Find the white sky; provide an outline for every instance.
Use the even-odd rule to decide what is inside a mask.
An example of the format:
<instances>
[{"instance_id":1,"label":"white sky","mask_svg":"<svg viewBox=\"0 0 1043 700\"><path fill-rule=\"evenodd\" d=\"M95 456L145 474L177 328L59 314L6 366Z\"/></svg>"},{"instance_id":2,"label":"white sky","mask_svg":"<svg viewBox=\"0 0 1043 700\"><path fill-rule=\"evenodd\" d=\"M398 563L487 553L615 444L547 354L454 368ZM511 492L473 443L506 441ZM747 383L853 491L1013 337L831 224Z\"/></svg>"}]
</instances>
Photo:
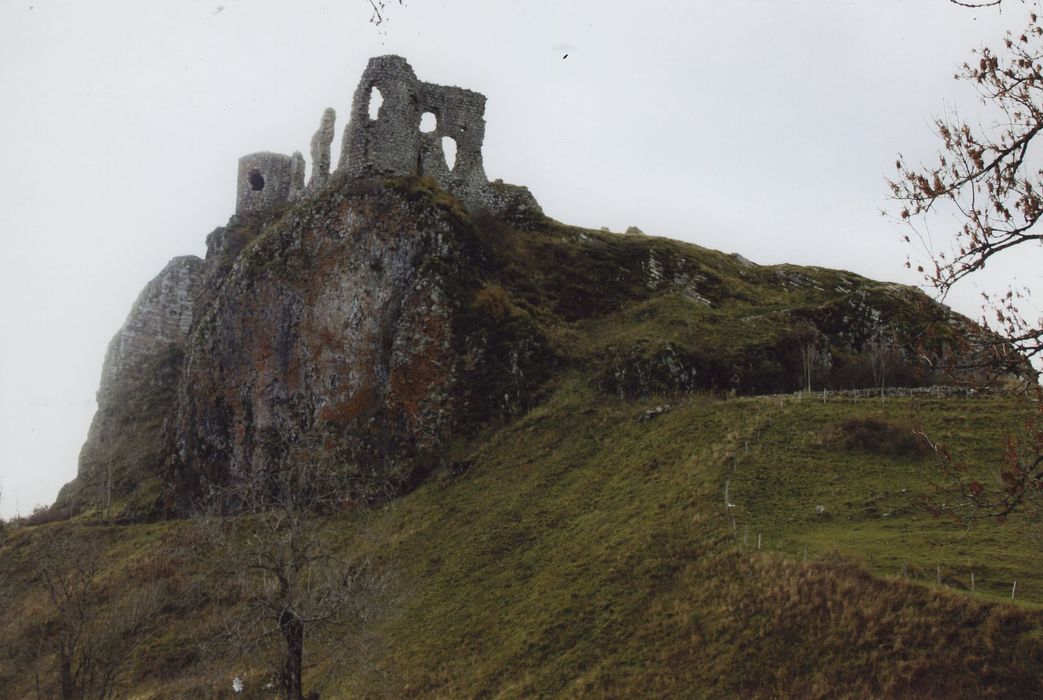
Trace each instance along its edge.
<instances>
[{"instance_id":1,"label":"white sky","mask_svg":"<svg viewBox=\"0 0 1043 700\"><path fill-rule=\"evenodd\" d=\"M769 263L787 262L845 268L873 278L917 283L902 267L908 251L895 227L880 215L897 151L918 161L935 153L930 117L956 105L966 116L978 109L970 88L951 77L971 49L1024 26L1027 6L1011 2L1004 12L960 10L945 0L527 0L415 0L389 10L385 32L370 26L367 0L272 2L257 0L0 0L0 127L5 165L0 170L0 514L28 513L76 475L76 456L88 430L105 349L144 284L173 256L205 253L205 236L233 213L238 156L260 150L304 152L326 106L338 110L336 152L354 88L369 56L392 52L407 57L422 80L471 88L487 95L485 161L488 177L528 185L549 215L567 223L622 231L629 225ZM963 312L978 316L973 288L949 301Z\"/></svg>"}]
</instances>

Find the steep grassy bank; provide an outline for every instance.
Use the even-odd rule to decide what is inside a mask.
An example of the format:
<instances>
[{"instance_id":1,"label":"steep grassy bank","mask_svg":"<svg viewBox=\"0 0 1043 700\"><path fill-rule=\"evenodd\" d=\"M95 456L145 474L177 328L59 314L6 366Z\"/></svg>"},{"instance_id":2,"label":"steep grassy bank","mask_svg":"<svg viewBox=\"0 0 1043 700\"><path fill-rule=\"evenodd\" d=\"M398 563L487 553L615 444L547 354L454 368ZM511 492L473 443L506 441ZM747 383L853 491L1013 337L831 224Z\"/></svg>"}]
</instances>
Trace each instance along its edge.
<instances>
[{"instance_id":1,"label":"steep grassy bank","mask_svg":"<svg viewBox=\"0 0 1043 700\"><path fill-rule=\"evenodd\" d=\"M401 678L405 692L439 696L700 696L789 694L802 697L850 695L1015 696L1037 686L1039 614L893 578L873 578L849 558L863 559L870 569L886 572L898 552L915 562L958 556L933 540L960 533L943 522L921 535L912 534L925 516L912 507L887 519L907 534L888 540L886 528L875 537L887 547L861 547L868 524L837 514L767 538L762 554L736 540L723 506L723 481L740 482L744 467L763 507L735 507L755 527L816 505L791 485L828 463L839 477L827 481L838 502L855 501L874 478L882 489L899 472L911 499L928 492L934 468L928 459L881 464L853 451L826 451L816 465L798 439L767 441L766 423L785 435L883 411L876 405L795 403L764 399L719 401L703 398L685 399L655 420L642 422L639 407L622 401L598 402L579 385L566 382L550 402L478 447L468 473L405 498L387 517L403 538L395 556L421 585L388 630L390 657L385 663ZM983 528L978 546L965 542L957 555L978 566L996 560L988 540L1005 539L1004 573L1042 580L1031 523ZM903 414L918 414L928 431L988 410L998 423L1017 409L991 398L948 403L888 400L889 418L900 426ZM988 441L953 435L953 443L988 451ZM762 460L745 459L747 437L761 436L750 452ZM1032 585L1024 599L1041 602L1040 587ZM760 464L773 475L759 483L754 473ZM754 489L741 482L732 501ZM800 562L805 541L811 562Z\"/></svg>"},{"instance_id":2,"label":"steep grassy bank","mask_svg":"<svg viewBox=\"0 0 1043 700\"><path fill-rule=\"evenodd\" d=\"M572 374L555 383L547 400L517 421L455 445L453 466L384 509L348 512L326 521L328 536L346 551L367 551L393 578L389 614L377 624L367 655L338 667L325 697L742 696L1026 697L1041 692L1043 571L1031 523L988 524L959 541L959 529L925 515L916 503L936 474L929 454L874 454L837 438L838 425L882 417L898 429L916 423L984 465L1002 428L1021 408L1003 398L796 401L793 397L722 400L700 396L646 403L599 397L582 378ZM243 673L253 697L264 697L260 661L234 659L216 647L201 650L236 601L207 585L198 532L189 522L109 528L72 524L22 529L0 548L0 569L8 578L13 614L0 621L3 650L0 683L17 697L30 696L31 650L20 646L29 629L51 613L30 572L44 539L81 537L99 541L104 551L104 591L113 605L138 589L159 584L167 601L161 622L133 655L130 672L137 698L223 697L234 674ZM975 594L933 584L936 561L955 573L978 571ZM1019 580L1017 604L1000 603L1002 578ZM742 540L745 525L764 535L762 552ZM652 420L640 420L646 409L667 402L672 408ZM913 581L896 576L908 560ZM724 481L735 508L723 506ZM312 680L328 669L310 667Z\"/></svg>"},{"instance_id":3,"label":"steep grassy bank","mask_svg":"<svg viewBox=\"0 0 1043 700\"><path fill-rule=\"evenodd\" d=\"M947 444L983 475L990 474L1006 426L1017 424L1026 407L1013 397L764 396L808 385L830 389L875 386L885 365L888 384L931 385L945 378L920 359L973 353L984 332L913 289L828 269L756 265L743 258L669 240L576 229L539 217L516 225L470 215L428 180L401 178L333 184L320 196L214 232L183 353L166 353L178 404L161 385L110 394L113 406L156 407L134 422L123 412L101 412L108 429L128 432L121 455L103 454L124 473L150 475L138 484L119 482L110 511L117 520L190 512L206 479L316 463L351 473L356 491L336 493L339 512L314 525L338 553L370 560L385 592L364 625L331 639L308 638L305 686L324 683L324 697L979 697L1041 694L1043 576L1036 522L986 523L970 534L925 514L939 471L913 430ZM109 497L96 478L76 519L13 531L0 544L0 642L0 685L9 697L30 697L64 626L45 588L44 562L89 565L88 629L120 653L130 698L224 698L236 674L246 680L245 698L269 697L263 654L236 651L228 621L248 609L229 577L234 567L208 547L209 532L190 520L112 526L97 505ZM244 517L222 528L247 534L259 519ZM147 318L167 318L169 298ZM1003 600L1016 580L1019 594L1013 605Z\"/></svg>"}]
</instances>

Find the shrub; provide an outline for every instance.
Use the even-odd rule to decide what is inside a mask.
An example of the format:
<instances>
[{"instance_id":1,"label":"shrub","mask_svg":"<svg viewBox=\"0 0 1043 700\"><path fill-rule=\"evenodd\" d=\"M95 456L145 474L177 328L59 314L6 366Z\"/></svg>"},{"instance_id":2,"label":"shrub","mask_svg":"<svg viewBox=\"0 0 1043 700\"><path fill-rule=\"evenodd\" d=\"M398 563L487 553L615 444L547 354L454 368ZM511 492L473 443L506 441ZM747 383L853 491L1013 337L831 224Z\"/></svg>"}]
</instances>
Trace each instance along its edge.
<instances>
[{"instance_id":1,"label":"shrub","mask_svg":"<svg viewBox=\"0 0 1043 700\"><path fill-rule=\"evenodd\" d=\"M921 457L926 454L927 447L922 438L918 437L911 428L896 425L882 419L863 417L852 417L844 420L827 431L823 443L836 448L862 451L881 455L896 456Z\"/></svg>"},{"instance_id":2,"label":"shrub","mask_svg":"<svg viewBox=\"0 0 1043 700\"><path fill-rule=\"evenodd\" d=\"M512 308L512 304L507 294L503 288L495 284L487 284L479 290L474 299L473 306L477 311L497 321L501 321L511 316L516 315L516 311Z\"/></svg>"}]
</instances>

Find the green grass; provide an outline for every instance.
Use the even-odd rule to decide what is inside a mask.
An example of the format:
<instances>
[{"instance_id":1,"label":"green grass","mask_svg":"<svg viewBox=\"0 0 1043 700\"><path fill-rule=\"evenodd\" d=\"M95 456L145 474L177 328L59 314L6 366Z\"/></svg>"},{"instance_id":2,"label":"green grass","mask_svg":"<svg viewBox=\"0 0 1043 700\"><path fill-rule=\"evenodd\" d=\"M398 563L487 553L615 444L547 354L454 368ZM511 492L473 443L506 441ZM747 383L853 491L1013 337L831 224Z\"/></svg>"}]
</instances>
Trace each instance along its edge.
<instances>
[{"instance_id":1,"label":"green grass","mask_svg":"<svg viewBox=\"0 0 1043 700\"><path fill-rule=\"evenodd\" d=\"M321 525L332 546L346 554L368 556L392 585L386 596L387 614L371 621L364 653L335 668L311 656L307 682L332 672L324 697L1027 697L1043 694L1043 578L1038 523L1026 515L970 530L927 514L941 476L935 457L902 442L915 428L950 446L976 474L993 479L1004 430L1018 423L1028 407L1009 397L867 399L743 395L800 384L797 324L814 322L837 365L823 380L843 387L860 378L848 365L877 319L898 324L909 334L927 323L918 293L839 271L788 266L758 267L717 252L662 239L606 234L545 222L526 232L488 221L476 221L420 179L385 182L407 200L426 201L460 220L457 244L475 273L458 282L459 333L487 332L492 363L461 379L477 389L461 400L460 429L442 466L412 491L379 508L351 510L328 518ZM0 617L0 685L10 697L31 696L32 627L51 618L33 565L48 542L90 539L102 546L104 605L113 606L147 586L162 586L164 613L127 665L134 698L224 698L232 675L243 674L251 697L265 697L262 659L243 659L210 642L241 601L214 582L205 536L189 521L119 526L98 525L90 511L71 522L18 529L0 543L0 575L11 614ZM271 254L256 267L287 262L274 223L260 221L247 255ZM149 413L126 458L147 453L162 425L162 405ZM273 218L303 226L315 206L340 207L340 200L304 203ZM117 505L141 511L162 483L154 479ZM372 209L393 195L372 183L356 194ZM861 445L852 430L883 424L884 443ZM487 387L510 389L510 408L482 404ZM670 410L643 421L646 410L667 404ZM529 359L513 369L519 346ZM351 647L346 636L325 651Z\"/></svg>"},{"instance_id":2,"label":"green grass","mask_svg":"<svg viewBox=\"0 0 1043 700\"><path fill-rule=\"evenodd\" d=\"M802 556L805 545L813 556L835 548L856 553L874 573L897 575L908 569L914 578L935 582L939 572L952 585L969 589L971 573L975 574L975 594L993 599L1009 599L1013 582L1018 580L1017 599L1043 604L1043 561L1038 556L1041 533L1038 520L1024 513L1001 526L991 523L968 529L947 518L935 518L926 510L927 499L943 502L954 497L943 488L949 484L934 454L892 456L832 445L822 439L843 415L879 419L905 431L922 430L936 443L956 446L960 456L984 481L995 481L1005 433L1032 409L1014 398L886 399L832 399L825 403L814 396L799 402L789 396L781 407L778 399L748 399L750 410L762 416L760 426L747 438L749 442L727 473L736 521L742 533L761 534L766 547ZM823 515L815 513L818 505L825 507Z\"/></svg>"},{"instance_id":3,"label":"green grass","mask_svg":"<svg viewBox=\"0 0 1043 700\"><path fill-rule=\"evenodd\" d=\"M784 515L804 508L810 471L822 472L824 463L848 477L811 489L811 510L818 499L841 511L865 489L898 469L858 455L827 455L810 467L815 425L810 423L807 445L779 437L816 412L824 425L844 415L865 413L865 404L777 404L770 400L717 401L706 397L687 397L655 421L639 422L640 405L598 398L576 380L565 381L551 400L512 426L459 452L474 463L466 474L428 485L395 504L383 517L396 545L389 554L409 581L421 581L385 631L389 656L383 662L401 678L395 692L442 697L641 696L797 693L833 695L846 684L869 691L925 689L926 678L950 688L943 676L962 654L995 663L1000 651L979 634L960 628L959 615L985 620L996 612L951 589L868 577L852 558L884 574L899 551L924 565L938 557L939 546L919 537L889 537L892 528L914 529L929 519L910 505L866 538L870 526L837 513L827 520ZM743 493L747 436L760 436L749 454L761 454L773 476L757 488L762 498L745 509L754 528L774 524L776 534L758 555L736 542L722 504L724 479L738 481L733 502ZM982 540L1003 538L1008 571L1027 580L1043 576L1032 541L1013 525L982 527ZM991 409L998 418L1012 408L992 399L946 403L940 423ZM907 503L928 492L929 464L921 459L916 473L906 473ZM877 639L888 626L918 639L909 650L876 649ZM985 545L968 553L983 574L994 553ZM978 680L952 693L988 694L991 681ZM933 536L952 537L958 531L952 525L931 520ZM909 401L888 400L909 412L933 411ZM1018 608L1011 614L1038 627L1039 618ZM949 641L950 649L923 640L934 633ZM859 645L878 655L871 661L857 659ZM987 445L957 439L954 443L987 452ZM781 651L776 634L793 637ZM1023 600L1036 600L1036 589L1029 587ZM1039 653L1038 641L1026 646L1027 654ZM812 562L801 563L805 542ZM990 599L990 592L980 587L977 599ZM1015 663L1016 678L1029 671Z\"/></svg>"},{"instance_id":4,"label":"green grass","mask_svg":"<svg viewBox=\"0 0 1043 700\"><path fill-rule=\"evenodd\" d=\"M420 488L380 509L348 512L325 522L329 538L345 551L369 553L396 583L389 594L390 614L379 621L367 660L338 668L328 696L453 697L748 697L867 695L912 696L941 692L948 697L1009 696L1039 691L1042 570L1032 522L984 523L961 540L956 525L927 516L919 504L937 473L930 458L891 458L838 446L830 430L847 417L883 417L894 426L917 423L987 468L1004 427L1022 408L1004 398L798 401L790 397L723 400L697 395L640 403L599 396L581 374L556 379L547 400L516 421L454 445L454 462L469 465L462 473L439 472ZM180 591L203 587L186 609L174 608L132 662L137 698L218 697L232 673L243 672L254 687L264 679L260 668L199 647L236 601L207 588L200 544L190 522L108 528L71 524L21 529L0 550L0 564L15 571L16 608L40 610L42 603L29 575L34 550L45 537L98 536L106 542L106 578L113 590L131 589L158 578ZM17 641L26 619L11 615L0 624L5 649ZM25 689L18 667L0 662L0 684ZM763 552L741 542L745 525L764 535ZM953 588L969 570L979 574L975 595ZM1019 580L1017 604L1001 603L1007 579ZM654 420L639 421L645 409L667 402L672 408ZM932 583L936 564L954 581L941 588ZM896 575L907 560L913 573L907 582ZM722 505L725 480L735 509Z\"/></svg>"}]
</instances>

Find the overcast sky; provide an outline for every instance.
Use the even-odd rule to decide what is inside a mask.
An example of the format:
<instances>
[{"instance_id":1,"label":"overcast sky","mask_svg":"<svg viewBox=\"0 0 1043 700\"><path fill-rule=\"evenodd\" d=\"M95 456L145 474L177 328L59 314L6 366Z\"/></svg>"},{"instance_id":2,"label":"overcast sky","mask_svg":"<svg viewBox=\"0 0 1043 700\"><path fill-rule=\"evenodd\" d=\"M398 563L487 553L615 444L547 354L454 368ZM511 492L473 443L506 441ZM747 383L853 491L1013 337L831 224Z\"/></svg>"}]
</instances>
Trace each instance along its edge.
<instances>
[{"instance_id":1,"label":"overcast sky","mask_svg":"<svg viewBox=\"0 0 1043 700\"><path fill-rule=\"evenodd\" d=\"M936 148L930 116L958 106L966 116L979 109L969 87L951 78L970 50L1024 24L1028 8L1012 1L1004 12L960 10L944 0L667 0L655 2L588 0L413 0L390 9L382 31L369 24L368 0L265 2L258 0L0 0L0 135L5 163L0 170L0 469L3 514L27 513L75 476L77 454L88 430L105 349L141 289L174 255L204 254L206 233L225 223L234 209L237 157L260 150L305 152L325 106L338 110L336 152L354 88L370 56L394 52L408 58L421 80L470 88L487 95L485 161L488 176L528 186L550 216L567 223L622 231L628 226L745 256L761 264L787 262L843 268L878 279L917 283L902 267L908 251L894 225L881 216L896 153L927 160ZM949 302L976 317L975 291L971 288Z\"/></svg>"}]
</instances>

